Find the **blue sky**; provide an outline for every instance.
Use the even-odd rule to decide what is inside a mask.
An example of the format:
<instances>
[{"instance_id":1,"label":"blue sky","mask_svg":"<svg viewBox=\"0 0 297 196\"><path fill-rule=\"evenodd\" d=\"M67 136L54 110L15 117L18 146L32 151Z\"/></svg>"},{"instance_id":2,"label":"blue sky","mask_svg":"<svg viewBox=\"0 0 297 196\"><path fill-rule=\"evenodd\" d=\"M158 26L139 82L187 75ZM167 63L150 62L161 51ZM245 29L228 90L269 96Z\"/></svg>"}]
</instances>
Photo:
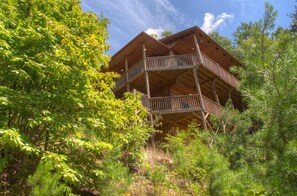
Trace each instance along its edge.
<instances>
[{"instance_id":1,"label":"blue sky","mask_svg":"<svg viewBox=\"0 0 297 196\"><path fill-rule=\"evenodd\" d=\"M95 13L99 16L102 15L110 20L110 24L108 28L110 50L107 52L112 55L142 31L149 33L155 33L159 35L165 30L177 32L193 26L198 26L208 33L212 31L216 31L225 36L231 38L232 34L241 22L255 21L261 18L264 12L264 2L270 2L278 12L277 26L288 27L291 21L287 14L294 12L294 7L297 3L295 0L82 0L82 8L86 11L91 11Z\"/></svg>"}]
</instances>

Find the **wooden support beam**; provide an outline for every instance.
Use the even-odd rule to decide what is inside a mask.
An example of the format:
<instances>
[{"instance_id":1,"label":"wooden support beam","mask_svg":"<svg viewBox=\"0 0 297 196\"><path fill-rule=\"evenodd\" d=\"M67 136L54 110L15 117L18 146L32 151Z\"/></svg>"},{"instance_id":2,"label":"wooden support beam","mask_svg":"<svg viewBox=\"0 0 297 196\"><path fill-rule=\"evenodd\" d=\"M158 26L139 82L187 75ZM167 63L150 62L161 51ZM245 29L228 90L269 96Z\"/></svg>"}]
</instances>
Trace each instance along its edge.
<instances>
[{"instance_id":1,"label":"wooden support beam","mask_svg":"<svg viewBox=\"0 0 297 196\"><path fill-rule=\"evenodd\" d=\"M130 85L129 81L128 66L128 60L126 55L125 58L125 70L126 80L127 88L127 92L130 92Z\"/></svg>"},{"instance_id":2,"label":"wooden support beam","mask_svg":"<svg viewBox=\"0 0 297 196\"><path fill-rule=\"evenodd\" d=\"M204 110L205 112L205 108L202 96L201 89L199 83L199 81L197 73L197 68L193 68L193 73L195 81L196 87L197 92L199 96L199 100L201 108L201 112L203 124L203 128L206 130L207 128L205 115Z\"/></svg>"},{"instance_id":3,"label":"wooden support beam","mask_svg":"<svg viewBox=\"0 0 297 196\"><path fill-rule=\"evenodd\" d=\"M197 36L195 34L193 35L195 46L196 51L200 64L203 64L204 63L202 57L200 49L198 42Z\"/></svg>"},{"instance_id":4,"label":"wooden support beam","mask_svg":"<svg viewBox=\"0 0 297 196\"><path fill-rule=\"evenodd\" d=\"M218 79L214 79L212 83L212 90L217 103L221 108L219 97L217 93L216 86L216 80Z\"/></svg>"},{"instance_id":5,"label":"wooden support beam","mask_svg":"<svg viewBox=\"0 0 297 196\"><path fill-rule=\"evenodd\" d=\"M197 73L197 69L193 68L193 73L195 81L197 93L199 94L199 98L201 99L201 107L203 110L204 112L205 106L204 108L204 103L203 103L201 90L198 77Z\"/></svg>"},{"instance_id":6,"label":"wooden support beam","mask_svg":"<svg viewBox=\"0 0 297 196\"><path fill-rule=\"evenodd\" d=\"M196 68L193 68L193 72L196 86L197 92L199 94L199 98L201 106L201 114L203 123L203 127L206 131L207 127L205 115L205 109L203 100L201 90L199 83L197 72L198 70L198 66L200 65L197 65ZM194 34L193 36L196 52L197 55L199 60L200 64L203 64L203 61L201 53L198 42L196 35Z\"/></svg>"},{"instance_id":7,"label":"wooden support beam","mask_svg":"<svg viewBox=\"0 0 297 196\"><path fill-rule=\"evenodd\" d=\"M146 89L147 95L149 99L150 97L150 92L149 81L149 77L147 69L146 60L146 50L145 45L146 44L142 43L142 52L144 64L145 77Z\"/></svg>"},{"instance_id":8,"label":"wooden support beam","mask_svg":"<svg viewBox=\"0 0 297 196\"><path fill-rule=\"evenodd\" d=\"M146 60L146 50L145 45L146 44L142 43L142 54L143 56L145 76L146 90L148 98L149 100L150 98L150 90L149 81L149 77L147 69ZM155 133L152 133L151 140L151 144L154 149L155 147ZM149 114L150 122L151 127L155 126L153 124L153 117L152 113Z\"/></svg>"}]
</instances>

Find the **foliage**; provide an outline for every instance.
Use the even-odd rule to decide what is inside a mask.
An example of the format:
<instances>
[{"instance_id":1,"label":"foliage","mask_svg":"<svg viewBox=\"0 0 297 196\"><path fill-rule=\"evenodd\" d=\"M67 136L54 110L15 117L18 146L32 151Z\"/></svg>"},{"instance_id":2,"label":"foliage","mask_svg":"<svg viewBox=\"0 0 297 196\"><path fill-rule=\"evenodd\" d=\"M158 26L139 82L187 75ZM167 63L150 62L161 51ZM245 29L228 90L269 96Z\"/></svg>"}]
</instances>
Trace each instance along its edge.
<instances>
[{"instance_id":1,"label":"foliage","mask_svg":"<svg viewBox=\"0 0 297 196\"><path fill-rule=\"evenodd\" d=\"M294 107L296 98L296 86L295 73L297 72L295 64L297 59L295 54L296 46L296 38L284 30L280 30L273 34L268 32L274 25L275 13L270 7L268 7L265 16L272 16L264 20L264 24L261 19L259 22L254 24L256 32L248 38L242 41L239 47L244 52L243 59L245 66L240 72L242 79L242 91L246 96L248 100L249 108L248 112L252 112L259 119L264 122L263 132L269 131L269 137L275 137L274 139L270 138L267 142L276 147L278 152L283 152L288 139L295 137L293 124L295 123L295 111Z\"/></svg>"},{"instance_id":2,"label":"foliage","mask_svg":"<svg viewBox=\"0 0 297 196\"><path fill-rule=\"evenodd\" d=\"M156 39L158 39L158 35L153 33L148 35L150 35L150 36Z\"/></svg>"},{"instance_id":3,"label":"foliage","mask_svg":"<svg viewBox=\"0 0 297 196\"><path fill-rule=\"evenodd\" d=\"M161 39L166 37L172 35L172 32L170 31L163 31L161 34L161 36L158 36L158 34L154 33L149 34L150 36L156 39Z\"/></svg>"},{"instance_id":4,"label":"foliage","mask_svg":"<svg viewBox=\"0 0 297 196\"><path fill-rule=\"evenodd\" d=\"M294 33L295 32L297 32L297 7L295 4L295 9L293 13L289 14L289 15L292 19L290 27L290 31Z\"/></svg>"},{"instance_id":5,"label":"foliage","mask_svg":"<svg viewBox=\"0 0 297 196\"><path fill-rule=\"evenodd\" d=\"M180 132L175 136L171 136L167 137L168 143L166 146L172 154L174 162L173 167L174 172L179 176L188 180L188 190L189 188L194 195L239 195L242 193L248 193L251 189L245 185L246 181L244 178L247 173L241 170L236 171L232 169L231 164L226 156L217 150L221 149L214 144L218 141L213 141L214 137L219 139L220 135L214 135L210 132L203 132L195 127L191 127L186 131ZM250 186L255 184L250 182Z\"/></svg>"},{"instance_id":6,"label":"foliage","mask_svg":"<svg viewBox=\"0 0 297 196\"><path fill-rule=\"evenodd\" d=\"M234 55L234 47L233 47L231 39L230 39L226 37L224 37L218 34L220 33L217 32L214 32L210 33L210 36L221 46L229 52L229 53Z\"/></svg>"},{"instance_id":7,"label":"foliage","mask_svg":"<svg viewBox=\"0 0 297 196\"><path fill-rule=\"evenodd\" d=\"M226 130L231 130L224 133L220 130L216 133L203 131L195 126L191 125L187 130L178 132L175 136L171 135L167 136L167 142L162 145L164 150L168 153L162 153L160 149L151 150L147 149L143 154L149 154L149 158L145 159L137 169L138 173L135 174L133 182L129 190L131 194L142 195L147 195L151 194L158 195L264 195L266 191L262 181L255 174L261 170L263 166L258 168L257 165L248 165L250 158L245 156L244 147L236 145L235 139L248 137L251 134L247 132L236 133L235 128L238 132L241 127L244 131L249 121L247 117L238 117L236 121L232 118L239 114L232 108L225 108L221 116L217 117L215 121L230 125L232 123L242 125L237 128L233 126L226 126ZM235 114L230 117L224 115L230 112ZM243 156L233 156L237 153L241 153Z\"/></svg>"},{"instance_id":8,"label":"foliage","mask_svg":"<svg viewBox=\"0 0 297 196\"><path fill-rule=\"evenodd\" d=\"M207 172L209 164L209 155L207 150L207 153L203 152L206 148L202 143L201 139L191 139L197 136L193 133L187 132L180 132L175 136L167 136L168 144L164 146L173 154L174 167L174 171L180 176L189 180L190 182L195 183L196 188L198 192L193 194L206 194L202 191L206 189L208 182Z\"/></svg>"},{"instance_id":9,"label":"foliage","mask_svg":"<svg viewBox=\"0 0 297 196\"><path fill-rule=\"evenodd\" d=\"M246 112L253 116L257 122L261 122L262 126L252 137L254 157L253 162L263 168L262 182L266 185L267 192L282 195L292 194L296 193L295 175L294 171L297 165L290 162L295 157L291 147L294 143L296 136L296 102L297 98L296 79L296 75L297 71L296 66L297 59L296 52L297 47L296 36L292 35L288 30L279 28L274 31L274 24L277 14L271 5L265 4L266 10L263 19L256 22L243 25L239 27L235 36L239 40L237 51L240 51L244 67L238 71L242 79L241 86L241 91L246 97L249 108ZM287 167L288 161L290 166Z\"/></svg>"},{"instance_id":10,"label":"foliage","mask_svg":"<svg viewBox=\"0 0 297 196\"><path fill-rule=\"evenodd\" d=\"M83 189L89 191L98 190L103 182L102 177L113 180L118 177L107 169L106 162L111 155L116 152L118 159L112 159L115 168L130 166L137 160L140 148L145 142L151 130L146 123L146 113L140 104L139 97L128 93L125 100L116 100L112 92L116 75L112 73L104 73L100 70L107 67L109 56L104 53L109 48L106 43L107 35L106 29L108 22L103 16L98 18L95 14L82 12L79 0L46 0L42 1L32 0L5 0L0 2L0 67L0 152L6 156L1 159L1 169L3 176L7 176L6 181L8 191L12 194L18 195L30 191L26 182L29 175L33 174L41 159L45 165L50 161L53 165L53 172L62 177L60 181L70 188L69 192ZM35 177L40 175L37 169ZM118 163L119 159L123 163Z\"/></svg>"},{"instance_id":11,"label":"foliage","mask_svg":"<svg viewBox=\"0 0 297 196\"><path fill-rule=\"evenodd\" d=\"M163 31L161 35L162 39L163 38L167 37L173 34L171 31Z\"/></svg>"},{"instance_id":12,"label":"foliage","mask_svg":"<svg viewBox=\"0 0 297 196\"><path fill-rule=\"evenodd\" d=\"M235 169L243 167L246 161L250 159L248 151L250 150L249 145L249 140L252 132L251 132L250 128L252 125L251 116L245 113L241 113L233 108L231 102L227 102L226 106L221 110L220 115L211 117L211 122L212 122L215 133L212 137L211 140L212 145L217 149L220 154L227 158L230 164L230 168L234 170Z\"/></svg>"},{"instance_id":13,"label":"foliage","mask_svg":"<svg viewBox=\"0 0 297 196\"><path fill-rule=\"evenodd\" d=\"M22 194L42 195L81 194L122 195L127 191L146 195L295 195L297 191L297 132L296 128L297 110L297 66L297 37L294 29L275 28L277 13L270 4L265 4L266 9L263 18L255 22L242 23L235 32L233 42L213 32L212 37L240 60L245 66L233 70L241 77L240 91L244 95L247 108L246 112L240 113L233 108L229 102L219 115L211 118L213 131L202 131L192 124L187 130L178 132L175 136L167 136L167 143L163 145L164 153L153 150L150 154L141 150L152 131L146 121L147 113L141 105L138 95L127 93L122 101L115 98L112 92L116 75L100 71L107 66L109 58L104 52L108 49L106 28L108 23L107 19L82 11L78 0L43 0L5 0L0 2L0 148L1 194L17 195ZM292 14L292 25L296 16Z\"/></svg>"},{"instance_id":14,"label":"foliage","mask_svg":"<svg viewBox=\"0 0 297 196\"><path fill-rule=\"evenodd\" d=\"M129 173L129 169L123 165L124 164L119 161L121 159L119 158L120 152L113 151L113 152L106 157L101 167L101 172L99 169L98 173L99 177L98 182L98 186L99 184L98 190L100 190L100 194L109 196L114 195L121 195L127 191L128 185L130 185L131 181L131 177Z\"/></svg>"},{"instance_id":15,"label":"foliage","mask_svg":"<svg viewBox=\"0 0 297 196\"><path fill-rule=\"evenodd\" d=\"M45 162L41 161L38 166L33 176L29 176L29 185L32 186L32 190L31 195L35 196L44 195L62 195L64 191L65 187L59 182L61 178L62 177L58 174L53 172L54 166L53 168L53 163L49 162Z\"/></svg>"}]
</instances>

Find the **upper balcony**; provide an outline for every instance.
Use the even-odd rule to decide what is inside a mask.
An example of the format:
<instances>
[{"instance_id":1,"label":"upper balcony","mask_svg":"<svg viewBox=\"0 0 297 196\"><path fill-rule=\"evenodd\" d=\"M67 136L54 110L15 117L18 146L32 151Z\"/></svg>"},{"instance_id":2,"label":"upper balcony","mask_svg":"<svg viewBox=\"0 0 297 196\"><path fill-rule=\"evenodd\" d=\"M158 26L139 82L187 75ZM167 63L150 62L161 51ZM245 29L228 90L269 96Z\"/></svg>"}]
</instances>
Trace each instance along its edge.
<instances>
[{"instance_id":1,"label":"upper balcony","mask_svg":"<svg viewBox=\"0 0 297 196\"><path fill-rule=\"evenodd\" d=\"M191 54L184 55L177 55L165 56L149 57L145 58L146 63L147 71L156 71L169 70L186 69L193 68L200 63L199 62L197 55ZM237 89L239 85L239 80L233 75L217 63L207 56L201 52L202 61L201 66L206 69L231 86ZM120 78L116 82L116 90L122 88L128 82L130 82L141 75L144 71L144 62L145 61L141 60L130 68L128 71L128 80L127 82L126 74L122 74Z\"/></svg>"}]
</instances>

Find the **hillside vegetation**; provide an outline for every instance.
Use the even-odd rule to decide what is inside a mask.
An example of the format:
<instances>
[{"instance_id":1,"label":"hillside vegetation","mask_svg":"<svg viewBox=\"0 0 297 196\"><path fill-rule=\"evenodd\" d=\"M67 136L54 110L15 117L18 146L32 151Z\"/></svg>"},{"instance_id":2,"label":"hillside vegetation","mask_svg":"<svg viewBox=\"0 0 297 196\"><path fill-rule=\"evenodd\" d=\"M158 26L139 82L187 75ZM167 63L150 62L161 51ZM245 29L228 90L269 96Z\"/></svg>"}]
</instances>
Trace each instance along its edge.
<instances>
[{"instance_id":1,"label":"hillside vegetation","mask_svg":"<svg viewBox=\"0 0 297 196\"><path fill-rule=\"evenodd\" d=\"M244 67L231 70L241 78L240 91L244 95L247 108L245 112L239 113L229 103L219 117L212 117L213 130L207 131L200 130L196 124L190 124L188 130L182 130L174 136L167 136L166 143L162 143L155 149L150 148L147 142L153 130L147 123L147 111L142 107L139 97L129 93L125 94L125 99L116 99L112 91L115 85L116 74L100 71L108 66L109 58L104 52L109 49L106 43L108 19L89 13L82 12L79 0L2 0L0 4L0 178L0 195L297 195L297 56L296 13L292 14L292 26L287 29L275 26L277 13L270 4L265 4L266 9L262 19L256 22L242 23L235 32L233 40L229 40L215 33L211 35L242 62Z\"/></svg>"}]
</instances>

